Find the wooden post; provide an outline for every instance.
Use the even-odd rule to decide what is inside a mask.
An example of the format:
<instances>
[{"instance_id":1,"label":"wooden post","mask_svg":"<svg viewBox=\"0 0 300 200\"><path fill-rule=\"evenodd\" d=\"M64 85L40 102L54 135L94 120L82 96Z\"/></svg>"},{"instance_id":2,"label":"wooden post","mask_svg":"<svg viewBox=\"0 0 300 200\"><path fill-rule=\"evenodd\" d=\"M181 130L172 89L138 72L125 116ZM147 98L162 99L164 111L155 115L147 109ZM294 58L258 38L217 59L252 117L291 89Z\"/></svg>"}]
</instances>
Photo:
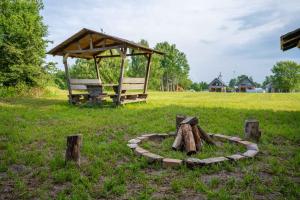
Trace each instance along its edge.
<instances>
[{"instance_id":1,"label":"wooden post","mask_svg":"<svg viewBox=\"0 0 300 200\"><path fill-rule=\"evenodd\" d=\"M124 64L126 57L127 48L126 46L120 51L121 59L121 67L120 71L119 84L118 89L117 100L116 104L119 105L121 104L121 99L122 87L124 72Z\"/></svg>"},{"instance_id":2,"label":"wooden post","mask_svg":"<svg viewBox=\"0 0 300 200\"><path fill-rule=\"evenodd\" d=\"M63 57L64 68L65 68L66 81L68 89L69 94L68 98L69 96L69 103L73 103L72 98L72 93L70 81L70 75L69 73L68 66L67 62L68 54L65 54Z\"/></svg>"},{"instance_id":3,"label":"wooden post","mask_svg":"<svg viewBox=\"0 0 300 200\"><path fill-rule=\"evenodd\" d=\"M65 165L69 160L76 162L76 163L79 167L80 163L80 149L82 140L82 136L80 135L74 135L70 136L67 136L67 147L65 157Z\"/></svg>"},{"instance_id":4,"label":"wooden post","mask_svg":"<svg viewBox=\"0 0 300 200\"><path fill-rule=\"evenodd\" d=\"M201 142L200 133L198 129L197 125L193 125L192 127L192 131L194 138L197 152L198 151L202 150L201 149L201 144L202 146Z\"/></svg>"},{"instance_id":5,"label":"wooden post","mask_svg":"<svg viewBox=\"0 0 300 200\"><path fill-rule=\"evenodd\" d=\"M187 153L187 155L195 154L196 152L196 147L194 138L192 130L191 125L187 124L182 124L180 128L182 129L182 133L184 144L185 150Z\"/></svg>"},{"instance_id":6,"label":"wooden post","mask_svg":"<svg viewBox=\"0 0 300 200\"><path fill-rule=\"evenodd\" d=\"M94 61L96 72L97 78L100 82L100 78L99 67L98 63L100 62L101 58L99 58L99 62L96 61L96 57L94 55L93 59L94 57Z\"/></svg>"},{"instance_id":7,"label":"wooden post","mask_svg":"<svg viewBox=\"0 0 300 200\"><path fill-rule=\"evenodd\" d=\"M246 120L245 123L245 138L248 139L253 139L257 142L258 142L261 136L261 131L259 129L259 121L257 120Z\"/></svg>"},{"instance_id":8,"label":"wooden post","mask_svg":"<svg viewBox=\"0 0 300 200\"><path fill-rule=\"evenodd\" d=\"M182 147L183 138L182 137L182 130L180 127L177 132L177 134L172 146L172 149L176 150L180 150Z\"/></svg>"},{"instance_id":9,"label":"wooden post","mask_svg":"<svg viewBox=\"0 0 300 200\"><path fill-rule=\"evenodd\" d=\"M149 80L150 68L152 53L148 54L147 66L146 70L145 81L144 86L144 90L143 92L144 94L147 93L148 82Z\"/></svg>"},{"instance_id":10,"label":"wooden post","mask_svg":"<svg viewBox=\"0 0 300 200\"><path fill-rule=\"evenodd\" d=\"M198 125L197 124L198 131L199 129L200 137L201 138L206 142L209 144L213 145L217 145L216 144L206 132Z\"/></svg>"}]
</instances>

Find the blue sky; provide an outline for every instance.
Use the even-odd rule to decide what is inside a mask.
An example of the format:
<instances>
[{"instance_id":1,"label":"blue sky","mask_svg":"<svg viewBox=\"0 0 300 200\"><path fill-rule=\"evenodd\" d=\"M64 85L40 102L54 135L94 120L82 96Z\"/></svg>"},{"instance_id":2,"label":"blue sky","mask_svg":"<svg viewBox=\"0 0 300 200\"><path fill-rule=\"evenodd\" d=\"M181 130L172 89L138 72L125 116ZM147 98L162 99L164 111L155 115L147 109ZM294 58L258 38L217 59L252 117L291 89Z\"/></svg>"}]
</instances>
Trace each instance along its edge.
<instances>
[{"instance_id":1,"label":"blue sky","mask_svg":"<svg viewBox=\"0 0 300 200\"><path fill-rule=\"evenodd\" d=\"M207 1L201 0L125 0L121 1L113 0L44 0L44 9L42 13L45 22L48 26L48 39L54 42L48 46L47 51L84 27L99 31L103 29L105 33L136 41L146 38L152 48L158 42L166 41L176 44L177 48L186 54L191 69L190 76L193 81L210 81L222 72L224 82L228 82L231 78L240 74L246 74L252 76L255 81L262 82L265 76L271 74L270 70L275 63L280 60L292 60L300 63L300 50L295 48L285 52L281 52L279 39L281 35L300 27L300 0L221 0L211 0ZM62 68L61 57L47 56L47 61L57 61Z\"/></svg>"}]
</instances>

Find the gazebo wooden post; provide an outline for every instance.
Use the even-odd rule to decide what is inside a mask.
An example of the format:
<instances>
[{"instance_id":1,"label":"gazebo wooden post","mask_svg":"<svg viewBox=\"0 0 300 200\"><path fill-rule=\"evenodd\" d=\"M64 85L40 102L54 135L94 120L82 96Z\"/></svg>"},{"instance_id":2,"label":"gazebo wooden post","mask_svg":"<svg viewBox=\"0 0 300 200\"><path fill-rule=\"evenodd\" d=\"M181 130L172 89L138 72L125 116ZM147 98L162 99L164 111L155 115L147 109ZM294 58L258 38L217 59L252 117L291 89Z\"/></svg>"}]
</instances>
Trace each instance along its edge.
<instances>
[{"instance_id":1,"label":"gazebo wooden post","mask_svg":"<svg viewBox=\"0 0 300 200\"><path fill-rule=\"evenodd\" d=\"M148 83L150 71L150 67L152 54L151 52L149 55L148 53L147 59L148 57L146 72L145 78L144 89L143 93L146 94L147 92Z\"/></svg>"},{"instance_id":2,"label":"gazebo wooden post","mask_svg":"<svg viewBox=\"0 0 300 200\"><path fill-rule=\"evenodd\" d=\"M69 103L70 103L74 102L72 100L72 93L70 81L70 76L68 68L67 57L68 59L68 54L65 54L63 57L63 61L65 70L66 80L67 85L69 94Z\"/></svg>"},{"instance_id":3,"label":"gazebo wooden post","mask_svg":"<svg viewBox=\"0 0 300 200\"><path fill-rule=\"evenodd\" d=\"M127 48L126 45L123 49L122 48L120 52L121 60L121 66L120 73L119 82L118 89L117 100L116 104L119 105L121 104L121 99L122 87L124 72L124 64L126 57Z\"/></svg>"},{"instance_id":4,"label":"gazebo wooden post","mask_svg":"<svg viewBox=\"0 0 300 200\"><path fill-rule=\"evenodd\" d=\"M96 71L97 79L101 80L100 79L99 66L98 62L97 61L95 56L92 58L94 58L94 62ZM101 59L102 58L99 58L99 63Z\"/></svg>"}]
</instances>

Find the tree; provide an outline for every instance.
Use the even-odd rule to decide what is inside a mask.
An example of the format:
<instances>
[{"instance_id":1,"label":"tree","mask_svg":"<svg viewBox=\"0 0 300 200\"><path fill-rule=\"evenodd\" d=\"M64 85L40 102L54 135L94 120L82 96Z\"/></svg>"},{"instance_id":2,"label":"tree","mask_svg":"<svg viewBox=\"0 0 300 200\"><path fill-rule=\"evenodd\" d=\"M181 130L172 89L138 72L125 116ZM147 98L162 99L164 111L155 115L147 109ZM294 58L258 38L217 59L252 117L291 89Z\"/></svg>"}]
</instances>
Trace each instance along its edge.
<instances>
[{"instance_id":1,"label":"tree","mask_svg":"<svg viewBox=\"0 0 300 200\"><path fill-rule=\"evenodd\" d=\"M237 79L236 78L232 78L229 82L229 86L230 88L234 88L237 84Z\"/></svg>"},{"instance_id":2,"label":"tree","mask_svg":"<svg viewBox=\"0 0 300 200\"><path fill-rule=\"evenodd\" d=\"M263 80L262 86L265 87L269 84L272 83L272 76L266 76L264 82Z\"/></svg>"},{"instance_id":3,"label":"tree","mask_svg":"<svg viewBox=\"0 0 300 200\"><path fill-rule=\"evenodd\" d=\"M44 72L42 69L43 59L45 55L47 41L43 40L47 33L47 27L43 24L42 17L39 12L43 8L43 4L41 0L32 0L28 1L20 0L1 0L0 3L0 78L0 84L7 86L14 86L20 83L24 83L30 86L35 86L40 85L43 81Z\"/></svg>"},{"instance_id":4,"label":"tree","mask_svg":"<svg viewBox=\"0 0 300 200\"><path fill-rule=\"evenodd\" d=\"M55 62L48 62L50 63L46 63L43 67L43 69L47 76L49 84L51 84L51 82L57 86L61 89L65 89L67 88L66 83L66 79L65 72L57 67L57 63Z\"/></svg>"},{"instance_id":5,"label":"tree","mask_svg":"<svg viewBox=\"0 0 300 200\"><path fill-rule=\"evenodd\" d=\"M165 55L161 57L160 58L159 62L162 69L163 76L161 78L161 88L162 90L171 91L175 91L179 86L184 88L188 88L191 84L192 83L189 79L188 74L190 69L185 54L177 49L175 44L170 45L168 42L164 42L156 44L155 49L159 51L161 51L165 53Z\"/></svg>"},{"instance_id":6,"label":"tree","mask_svg":"<svg viewBox=\"0 0 300 200\"><path fill-rule=\"evenodd\" d=\"M128 70L128 75L132 77L144 77L146 72L146 69L145 71L147 64L147 58L144 56L132 56L131 58L131 62L129 63ZM141 46L149 47L148 42L146 40L142 39L138 44L143 45Z\"/></svg>"},{"instance_id":7,"label":"tree","mask_svg":"<svg viewBox=\"0 0 300 200\"><path fill-rule=\"evenodd\" d=\"M196 91L201 91L209 89L208 88L208 84L205 82L202 81L198 83L197 82L193 82L190 87L190 89L192 89Z\"/></svg>"},{"instance_id":8,"label":"tree","mask_svg":"<svg viewBox=\"0 0 300 200\"><path fill-rule=\"evenodd\" d=\"M280 61L275 64L271 70L273 74L271 77L272 84L273 84L275 88L280 90L283 92L290 92L298 88L300 83L300 65L295 62L291 61Z\"/></svg>"}]
</instances>

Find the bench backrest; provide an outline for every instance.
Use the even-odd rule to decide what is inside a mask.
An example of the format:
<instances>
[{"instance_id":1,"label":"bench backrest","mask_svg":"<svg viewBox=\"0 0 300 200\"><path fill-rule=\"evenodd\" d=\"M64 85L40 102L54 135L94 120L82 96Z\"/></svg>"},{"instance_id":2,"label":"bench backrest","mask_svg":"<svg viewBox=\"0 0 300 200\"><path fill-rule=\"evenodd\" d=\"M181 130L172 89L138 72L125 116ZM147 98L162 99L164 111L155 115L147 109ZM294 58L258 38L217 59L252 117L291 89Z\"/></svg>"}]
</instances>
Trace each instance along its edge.
<instances>
[{"instance_id":1,"label":"bench backrest","mask_svg":"<svg viewBox=\"0 0 300 200\"><path fill-rule=\"evenodd\" d=\"M124 77L123 79L122 90L139 90L144 89L145 79L146 78L138 78Z\"/></svg>"},{"instance_id":2,"label":"bench backrest","mask_svg":"<svg viewBox=\"0 0 300 200\"><path fill-rule=\"evenodd\" d=\"M70 86L72 90L87 90L87 85L101 85L101 80L97 79L70 79Z\"/></svg>"}]
</instances>

